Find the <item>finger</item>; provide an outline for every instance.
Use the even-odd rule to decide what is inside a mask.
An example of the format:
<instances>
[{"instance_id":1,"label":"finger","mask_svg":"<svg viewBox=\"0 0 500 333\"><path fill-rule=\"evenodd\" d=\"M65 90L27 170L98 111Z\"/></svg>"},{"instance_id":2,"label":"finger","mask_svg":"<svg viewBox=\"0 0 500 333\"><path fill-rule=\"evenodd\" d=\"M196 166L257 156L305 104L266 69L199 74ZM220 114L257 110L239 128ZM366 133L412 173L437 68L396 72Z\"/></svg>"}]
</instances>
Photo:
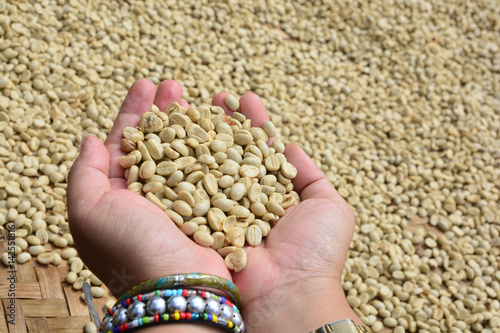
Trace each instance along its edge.
<instances>
[{"instance_id":1,"label":"finger","mask_svg":"<svg viewBox=\"0 0 500 333\"><path fill-rule=\"evenodd\" d=\"M246 93L241 97L239 101L240 105L239 112L245 115L249 119L251 119L253 127L261 127L264 122L270 120L264 105L260 97L253 93ZM228 92L221 92L215 96L212 100L212 104L219 106L223 108L226 114L232 115L233 111L226 105L225 100L225 96L229 94Z\"/></svg>"},{"instance_id":2,"label":"finger","mask_svg":"<svg viewBox=\"0 0 500 333\"><path fill-rule=\"evenodd\" d=\"M173 80L167 80L160 83L157 90L156 95L154 99L154 104L157 105L160 110L163 111L172 103L175 102L180 103L182 95L182 89L181 85L177 82Z\"/></svg>"},{"instance_id":3,"label":"finger","mask_svg":"<svg viewBox=\"0 0 500 333\"><path fill-rule=\"evenodd\" d=\"M105 145L114 144L119 144L122 138L122 132L123 128L129 126L134 127L138 125L141 115L146 112L150 111L154 96L155 86L149 79L140 79L135 82L130 89L126 97L114 122L114 124L106 141Z\"/></svg>"},{"instance_id":4,"label":"finger","mask_svg":"<svg viewBox=\"0 0 500 333\"><path fill-rule=\"evenodd\" d=\"M187 109L191 108L190 107L190 105L185 101L181 100L179 103L181 106Z\"/></svg>"},{"instance_id":5,"label":"finger","mask_svg":"<svg viewBox=\"0 0 500 333\"><path fill-rule=\"evenodd\" d=\"M260 97L253 93L247 93L241 97L239 101L240 107L238 111L247 117L247 119L250 119L252 123L252 127L262 127L264 122L270 120L268 114L262 101ZM216 95L212 100L212 104L219 106L223 108L226 114L231 115L233 114L233 111L227 106L225 102L225 97L230 93L223 92ZM268 139L267 143L270 147L277 138L273 137Z\"/></svg>"},{"instance_id":6,"label":"finger","mask_svg":"<svg viewBox=\"0 0 500 333\"><path fill-rule=\"evenodd\" d=\"M240 107L239 112L245 115L249 119L251 119L253 127L261 127L264 122L270 120L264 105L260 97L253 93L246 93L239 99ZM212 100L212 104L219 106L223 108L226 114L232 115L233 111L226 105L224 100L225 96L229 94L228 92L221 92L215 96Z\"/></svg>"},{"instance_id":7,"label":"finger","mask_svg":"<svg viewBox=\"0 0 500 333\"><path fill-rule=\"evenodd\" d=\"M252 127L262 127L264 122L270 120L268 114L262 101L260 97L253 93L246 93L241 97L239 101L240 105L240 112L245 115L249 119L251 119Z\"/></svg>"},{"instance_id":8,"label":"finger","mask_svg":"<svg viewBox=\"0 0 500 333\"><path fill-rule=\"evenodd\" d=\"M300 194L302 200L314 198L327 198L343 200L341 196L337 192L326 176L300 147L293 143L286 146L285 154L287 161L294 165L297 169L297 176L293 180L294 189Z\"/></svg>"},{"instance_id":9,"label":"finger","mask_svg":"<svg viewBox=\"0 0 500 333\"><path fill-rule=\"evenodd\" d=\"M110 164L109 154L107 149L97 137L91 135L83 140L79 156L71 167L68 177L67 199L69 216L71 221L74 214L79 214L80 217L87 215L102 197L102 196L112 188L108 176ZM76 217L75 221L80 219Z\"/></svg>"},{"instance_id":10,"label":"finger","mask_svg":"<svg viewBox=\"0 0 500 333\"><path fill-rule=\"evenodd\" d=\"M153 102L155 89L154 83L147 79L140 79L133 84L128 93L115 120L113 127L105 143L110 155L109 178L123 178L123 169L118 163L118 158L124 155L124 154L120 148L120 142L122 138L122 132L125 127L129 126L134 127L138 125L140 118L142 114L149 111Z\"/></svg>"},{"instance_id":11,"label":"finger","mask_svg":"<svg viewBox=\"0 0 500 333\"><path fill-rule=\"evenodd\" d=\"M225 113L226 114L230 116L233 114L233 111L226 105L225 100L225 96L229 94L228 92L221 92L214 96L212 100L212 105L214 105L219 106L223 108Z\"/></svg>"}]
</instances>

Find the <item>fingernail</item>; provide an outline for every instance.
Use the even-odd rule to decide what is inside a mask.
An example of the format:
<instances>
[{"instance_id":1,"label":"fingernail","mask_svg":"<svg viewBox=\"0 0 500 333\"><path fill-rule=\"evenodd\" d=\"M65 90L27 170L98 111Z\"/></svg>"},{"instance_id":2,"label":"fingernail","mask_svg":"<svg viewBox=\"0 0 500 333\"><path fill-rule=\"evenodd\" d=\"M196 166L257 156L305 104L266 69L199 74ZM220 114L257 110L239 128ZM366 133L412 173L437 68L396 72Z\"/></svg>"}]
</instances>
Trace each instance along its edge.
<instances>
[{"instance_id":1,"label":"fingernail","mask_svg":"<svg viewBox=\"0 0 500 333\"><path fill-rule=\"evenodd\" d=\"M82 135L81 143L80 145L80 149L81 151L84 147L85 143L86 143L89 136L89 135L85 130Z\"/></svg>"}]
</instances>

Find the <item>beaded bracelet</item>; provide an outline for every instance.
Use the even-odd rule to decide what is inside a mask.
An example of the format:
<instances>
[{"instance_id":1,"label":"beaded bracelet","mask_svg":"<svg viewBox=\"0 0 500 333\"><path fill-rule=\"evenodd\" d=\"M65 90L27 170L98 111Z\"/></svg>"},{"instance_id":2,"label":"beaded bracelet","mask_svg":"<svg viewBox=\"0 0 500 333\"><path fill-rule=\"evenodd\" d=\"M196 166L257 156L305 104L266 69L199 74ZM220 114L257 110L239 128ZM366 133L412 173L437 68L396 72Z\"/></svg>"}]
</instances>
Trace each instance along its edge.
<instances>
[{"instance_id":1,"label":"beaded bracelet","mask_svg":"<svg viewBox=\"0 0 500 333\"><path fill-rule=\"evenodd\" d=\"M126 299L109 310L103 321L100 331L105 333L112 332L122 332L142 326L151 324L173 322L193 322L213 324L224 328L229 332L244 332L244 323L237 307L225 298L216 294L207 291L192 289L171 289L167 290L157 290L143 294L139 294L131 298ZM171 313L166 313L168 309Z\"/></svg>"},{"instance_id":2,"label":"beaded bracelet","mask_svg":"<svg viewBox=\"0 0 500 333\"><path fill-rule=\"evenodd\" d=\"M188 274L175 274L146 281L134 287L129 291L122 295L116 302L119 303L140 293L141 293L157 289L168 289L174 287L184 287L182 286L191 287L196 286L208 288L212 288L226 291L231 297L233 301L238 307L242 307L242 299L240 291L231 281L219 276L200 273L190 273Z\"/></svg>"}]
</instances>

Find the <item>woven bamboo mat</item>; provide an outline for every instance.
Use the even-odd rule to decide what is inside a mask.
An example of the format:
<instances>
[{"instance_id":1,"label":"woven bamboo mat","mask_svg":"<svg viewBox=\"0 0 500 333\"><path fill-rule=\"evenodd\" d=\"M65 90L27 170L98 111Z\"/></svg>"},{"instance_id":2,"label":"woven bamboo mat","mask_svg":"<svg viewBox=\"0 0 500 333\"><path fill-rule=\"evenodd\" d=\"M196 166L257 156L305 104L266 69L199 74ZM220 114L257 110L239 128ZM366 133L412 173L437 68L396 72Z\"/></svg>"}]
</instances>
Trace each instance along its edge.
<instances>
[{"instance_id":1,"label":"woven bamboo mat","mask_svg":"<svg viewBox=\"0 0 500 333\"><path fill-rule=\"evenodd\" d=\"M0 298L2 302L0 309L0 333L7 332L11 333L18 332L40 333L45 332L84 332L84 326L86 322L93 321L87 303L80 298L81 291L74 291L71 285L65 282L65 278L68 271L67 261L63 259L62 263L58 266L51 265L47 266L38 264L34 258L32 261L21 265L16 263L15 268L16 281L14 285L16 290L11 289L11 283L9 279L11 276L10 269L0 262ZM93 300L95 307L101 319L104 314L104 304L110 292L105 288L106 296L102 298ZM0 235L0 249L3 253L7 246L6 235ZM13 313L15 320L9 323L13 300L15 308ZM44 245L49 252L53 250L51 244Z\"/></svg>"}]
</instances>

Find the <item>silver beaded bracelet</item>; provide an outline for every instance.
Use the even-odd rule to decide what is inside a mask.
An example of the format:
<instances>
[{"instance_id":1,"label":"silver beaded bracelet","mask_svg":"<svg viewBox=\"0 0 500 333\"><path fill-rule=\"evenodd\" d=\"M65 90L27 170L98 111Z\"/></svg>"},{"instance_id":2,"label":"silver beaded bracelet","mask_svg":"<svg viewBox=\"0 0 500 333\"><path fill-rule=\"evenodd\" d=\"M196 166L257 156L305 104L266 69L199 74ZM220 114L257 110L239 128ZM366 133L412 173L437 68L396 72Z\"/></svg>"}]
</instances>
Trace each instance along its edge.
<instances>
[{"instance_id":1,"label":"silver beaded bracelet","mask_svg":"<svg viewBox=\"0 0 500 333\"><path fill-rule=\"evenodd\" d=\"M169 289L165 290L158 290L138 295L114 306L105 316L100 331L106 333L113 332L122 332L142 326L173 322L186 322L211 324L225 329L229 332L244 332L244 324L240 313L237 307L225 298L214 293L197 289Z\"/></svg>"}]
</instances>

